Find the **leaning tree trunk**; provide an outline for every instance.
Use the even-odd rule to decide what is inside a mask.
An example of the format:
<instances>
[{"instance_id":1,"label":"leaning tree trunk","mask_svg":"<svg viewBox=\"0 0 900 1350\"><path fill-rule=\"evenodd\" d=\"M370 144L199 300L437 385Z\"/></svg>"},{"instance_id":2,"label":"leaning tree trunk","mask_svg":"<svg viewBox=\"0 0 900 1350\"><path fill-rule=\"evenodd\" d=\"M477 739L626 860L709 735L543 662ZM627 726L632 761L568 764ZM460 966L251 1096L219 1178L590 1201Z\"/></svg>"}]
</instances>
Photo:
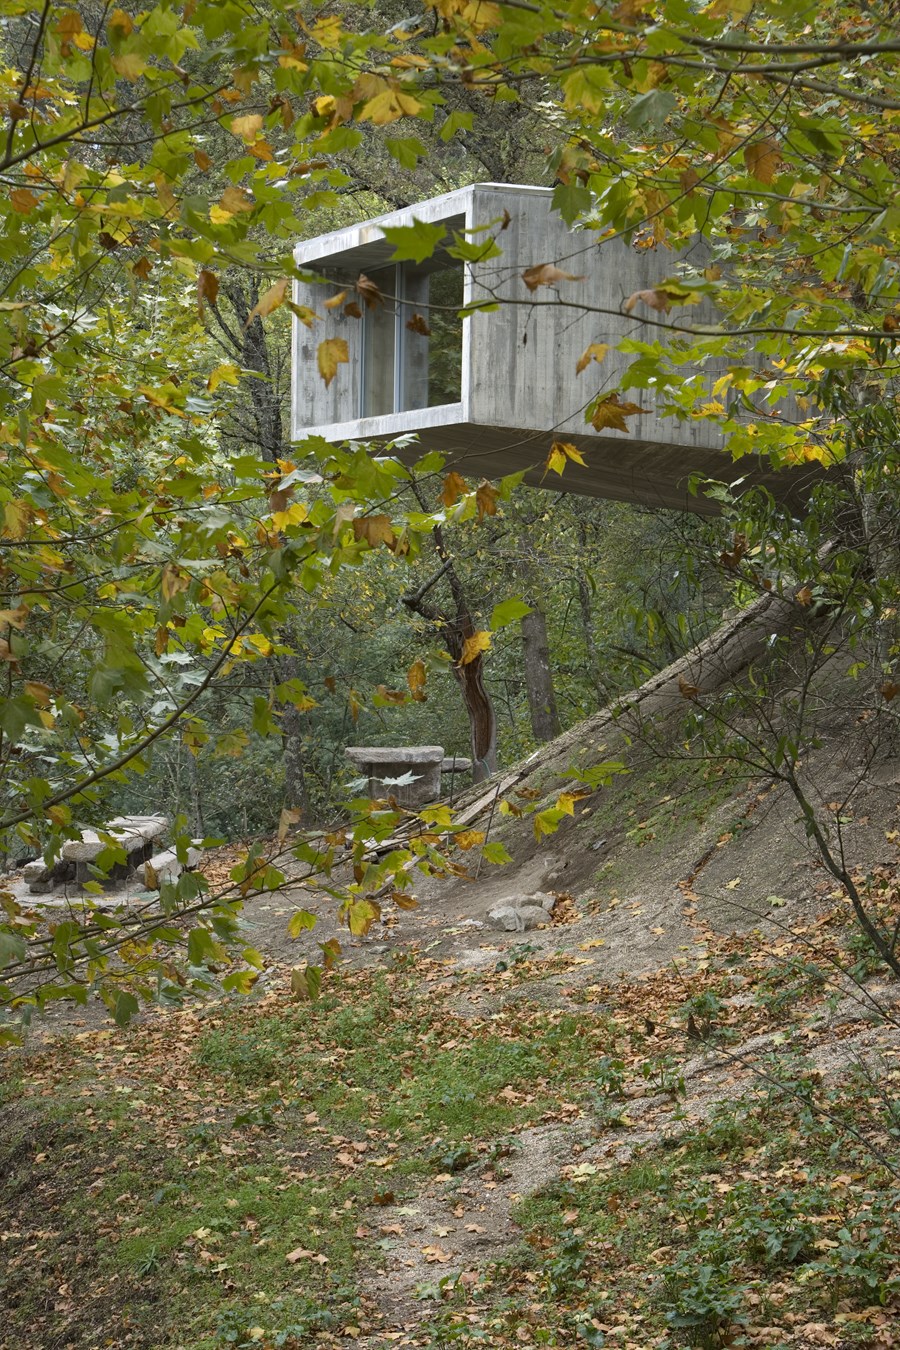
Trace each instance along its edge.
<instances>
[{"instance_id":1,"label":"leaning tree trunk","mask_svg":"<svg viewBox=\"0 0 900 1350\"><path fill-rule=\"evenodd\" d=\"M469 720L474 783L485 781L496 771L497 761L496 739L497 727L493 704L484 682L484 662L480 653L472 660L463 665L461 661L466 637L472 636L474 629L469 619L466 625L457 621L442 624L441 628L447 647L454 659L454 674L459 684Z\"/></svg>"},{"instance_id":2,"label":"leaning tree trunk","mask_svg":"<svg viewBox=\"0 0 900 1350\"><path fill-rule=\"evenodd\" d=\"M521 621L525 683L533 735L539 744L556 738L561 728L553 684L546 620L543 610L534 603L531 612L523 617Z\"/></svg>"}]
</instances>

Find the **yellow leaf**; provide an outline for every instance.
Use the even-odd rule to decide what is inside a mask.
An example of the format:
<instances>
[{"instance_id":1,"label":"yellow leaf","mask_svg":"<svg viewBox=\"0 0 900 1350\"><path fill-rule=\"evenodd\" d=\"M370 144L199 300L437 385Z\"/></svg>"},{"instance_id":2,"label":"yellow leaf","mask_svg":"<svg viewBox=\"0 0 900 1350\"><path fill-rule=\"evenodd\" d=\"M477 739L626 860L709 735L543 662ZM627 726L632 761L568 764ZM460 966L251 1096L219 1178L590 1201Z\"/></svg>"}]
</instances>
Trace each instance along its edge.
<instances>
[{"instance_id":1,"label":"yellow leaf","mask_svg":"<svg viewBox=\"0 0 900 1350\"><path fill-rule=\"evenodd\" d=\"M4 537L16 540L22 539L27 535L33 515L33 510L29 503L23 500L10 500L4 504L4 526L3 533Z\"/></svg>"},{"instance_id":2,"label":"yellow leaf","mask_svg":"<svg viewBox=\"0 0 900 1350\"><path fill-rule=\"evenodd\" d=\"M407 680L408 686L414 698L418 701L424 701L424 690L426 683L426 668L424 662L420 659L414 662L407 672Z\"/></svg>"},{"instance_id":3,"label":"yellow leaf","mask_svg":"<svg viewBox=\"0 0 900 1350\"><path fill-rule=\"evenodd\" d=\"M347 922L352 934L356 936L365 936L375 921L380 917L381 911L380 906L373 901L365 899L349 901L346 911Z\"/></svg>"},{"instance_id":4,"label":"yellow leaf","mask_svg":"<svg viewBox=\"0 0 900 1350\"><path fill-rule=\"evenodd\" d=\"M545 464L545 471L552 471L560 475L564 472L567 460L564 452L558 444L554 443L549 454Z\"/></svg>"},{"instance_id":5,"label":"yellow leaf","mask_svg":"<svg viewBox=\"0 0 900 1350\"><path fill-rule=\"evenodd\" d=\"M320 343L317 349L317 363L319 372L327 388L336 375L339 364L349 362L348 344L344 338L331 338Z\"/></svg>"},{"instance_id":6,"label":"yellow leaf","mask_svg":"<svg viewBox=\"0 0 900 1350\"><path fill-rule=\"evenodd\" d=\"M233 134L247 141L252 141L262 129L263 123L263 117L259 114L250 114L231 118L230 129Z\"/></svg>"},{"instance_id":7,"label":"yellow leaf","mask_svg":"<svg viewBox=\"0 0 900 1350\"><path fill-rule=\"evenodd\" d=\"M245 328L257 317L266 317L284 303L290 283L287 278L283 278L268 289L261 297L250 313L246 322Z\"/></svg>"},{"instance_id":8,"label":"yellow leaf","mask_svg":"<svg viewBox=\"0 0 900 1350\"><path fill-rule=\"evenodd\" d=\"M272 517L273 529L282 530L291 525L302 524L308 517L308 508L303 502L294 502L286 510L274 512Z\"/></svg>"},{"instance_id":9,"label":"yellow leaf","mask_svg":"<svg viewBox=\"0 0 900 1350\"><path fill-rule=\"evenodd\" d=\"M567 461L572 461L586 468L586 463L579 449L574 444L567 442L554 442L547 463L548 468L553 468L558 473L562 474L562 467L557 467L561 456L563 467Z\"/></svg>"},{"instance_id":10,"label":"yellow leaf","mask_svg":"<svg viewBox=\"0 0 900 1350\"><path fill-rule=\"evenodd\" d=\"M360 122L370 121L377 126L389 124L405 116L415 116L424 106L420 101L395 89L388 88L364 104L358 118Z\"/></svg>"},{"instance_id":11,"label":"yellow leaf","mask_svg":"<svg viewBox=\"0 0 900 1350\"><path fill-rule=\"evenodd\" d=\"M24 690L26 695L31 698L38 707L45 708L49 707L52 695L52 690L47 684L37 681L26 681L24 685Z\"/></svg>"},{"instance_id":12,"label":"yellow leaf","mask_svg":"<svg viewBox=\"0 0 900 1350\"><path fill-rule=\"evenodd\" d=\"M111 65L118 75L131 82L136 82L140 77L146 68L146 63L141 56L136 53L126 53L128 54L114 55L111 59Z\"/></svg>"},{"instance_id":13,"label":"yellow leaf","mask_svg":"<svg viewBox=\"0 0 900 1350\"><path fill-rule=\"evenodd\" d=\"M290 311L308 328L312 328L313 324L317 321L319 317L317 313L307 306L302 305L290 300L286 300L285 302Z\"/></svg>"},{"instance_id":14,"label":"yellow leaf","mask_svg":"<svg viewBox=\"0 0 900 1350\"><path fill-rule=\"evenodd\" d=\"M134 28L134 24L130 16L118 7L110 15L107 21L107 27L110 33L121 40L130 35Z\"/></svg>"},{"instance_id":15,"label":"yellow leaf","mask_svg":"<svg viewBox=\"0 0 900 1350\"><path fill-rule=\"evenodd\" d=\"M218 205L228 218L235 214L249 212L254 209L253 199L242 189L230 184L224 191Z\"/></svg>"},{"instance_id":16,"label":"yellow leaf","mask_svg":"<svg viewBox=\"0 0 900 1350\"><path fill-rule=\"evenodd\" d=\"M399 909L406 911L412 910L418 908L418 901L412 896L397 892L392 892L392 899Z\"/></svg>"},{"instance_id":17,"label":"yellow leaf","mask_svg":"<svg viewBox=\"0 0 900 1350\"><path fill-rule=\"evenodd\" d=\"M164 600L169 601L179 593L188 589L191 579L188 574L171 564L167 564L162 571L161 588Z\"/></svg>"},{"instance_id":18,"label":"yellow leaf","mask_svg":"<svg viewBox=\"0 0 900 1350\"><path fill-rule=\"evenodd\" d=\"M472 662L491 647L491 635L489 631L479 630L464 639L463 650L459 664L466 665Z\"/></svg>"},{"instance_id":19,"label":"yellow leaf","mask_svg":"<svg viewBox=\"0 0 900 1350\"><path fill-rule=\"evenodd\" d=\"M214 394L222 382L232 386L238 386L240 370L238 366L231 362L226 362L217 366L211 373L207 381L207 391Z\"/></svg>"},{"instance_id":20,"label":"yellow leaf","mask_svg":"<svg viewBox=\"0 0 900 1350\"><path fill-rule=\"evenodd\" d=\"M324 307L330 309L336 308L342 304L346 298L348 293L346 290L343 290L324 301Z\"/></svg>"},{"instance_id":21,"label":"yellow leaf","mask_svg":"<svg viewBox=\"0 0 900 1350\"><path fill-rule=\"evenodd\" d=\"M608 344L600 343L592 343L587 347L582 355L579 359L576 366L576 374L582 373L592 362L601 363L605 358L610 348Z\"/></svg>"},{"instance_id":22,"label":"yellow leaf","mask_svg":"<svg viewBox=\"0 0 900 1350\"><path fill-rule=\"evenodd\" d=\"M453 836L453 842L462 850L467 851L473 847L483 844L485 840L485 836L484 832L475 830L466 830L458 833Z\"/></svg>"},{"instance_id":23,"label":"yellow leaf","mask_svg":"<svg viewBox=\"0 0 900 1350\"><path fill-rule=\"evenodd\" d=\"M795 598L800 605L806 606L810 605L813 599L813 593L808 586L804 586L796 593Z\"/></svg>"}]
</instances>

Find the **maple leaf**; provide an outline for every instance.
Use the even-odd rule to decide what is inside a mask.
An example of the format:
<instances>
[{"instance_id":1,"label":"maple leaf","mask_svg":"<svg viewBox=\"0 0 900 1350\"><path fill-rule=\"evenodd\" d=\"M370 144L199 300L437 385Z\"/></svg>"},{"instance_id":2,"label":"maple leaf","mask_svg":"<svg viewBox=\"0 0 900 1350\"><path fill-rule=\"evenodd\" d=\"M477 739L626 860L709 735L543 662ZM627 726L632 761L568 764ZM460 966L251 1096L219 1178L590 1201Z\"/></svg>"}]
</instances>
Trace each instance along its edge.
<instances>
[{"instance_id":1,"label":"maple leaf","mask_svg":"<svg viewBox=\"0 0 900 1350\"><path fill-rule=\"evenodd\" d=\"M247 142L254 141L263 128L263 117L259 114L249 114L232 118L230 125L231 133Z\"/></svg>"},{"instance_id":2,"label":"maple leaf","mask_svg":"<svg viewBox=\"0 0 900 1350\"><path fill-rule=\"evenodd\" d=\"M374 548L383 543L389 546L394 543L395 538L390 517L383 514L365 516L353 520L353 530L357 541L365 539L369 546Z\"/></svg>"},{"instance_id":3,"label":"maple leaf","mask_svg":"<svg viewBox=\"0 0 900 1350\"><path fill-rule=\"evenodd\" d=\"M250 312L244 326L248 327L253 320L258 317L262 318L266 317L285 302L290 283L287 278L283 278L267 289Z\"/></svg>"},{"instance_id":4,"label":"maple leaf","mask_svg":"<svg viewBox=\"0 0 900 1350\"><path fill-rule=\"evenodd\" d=\"M485 479L476 490L476 501L479 523L483 521L486 515L493 516L497 513L497 500L500 493Z\"/></svg>"},{"instance_id":5,"label":"maple leaf","mask_svg":"<svg viewBox=\"0 0 900 1350\"><path fill-rule=\"evenodd\" d=\"M367 308L372 308L385 303L384 297L378 285L364 273L360 272L356 284L356 289L364 301Z\"/></svg>"},{"instance_id":6,"label":"maple leaf","mask_svg":"<svg viewBox=\"0 0 900 1350\"><path fill-rule=\"evenodd\" d=\"M336 375L339 364L349 362L348 342L342 338L330 338L320 343L317 349L317 361L319 372L327 388Z\"/></svg>"},{"instance_id":7,"label":"maple leaf","mask_svg":"<svg viewBox=\"0 0 900 1350\"><path fill-rule=\"evenodd\" d=\"M426 682L426 669L423 660L417 659L407 672L407 682L414 699L418 701L424 701L425 697L424 691Z\"/></svg>"},{"instance_id":8,"label":"maple leaf","mask_svg":"<svg viewBox=\"0 0 900 1350\"><path fill-rule=\"evenodd\" d=\"M242 189L233 185L229 185L225 189L219 202L219 207L227 219L236 214L251 212L254 208L253 199Z\"/></svg>"},{"instance_id":9,"label":"maple leaf","mask_svg":"<svg viewBox=\"0 0 900 1350\"><path fill-rule=\"evenodd\" d=\"M451 471L444 480L441 495L441 499L446 507L452 507L461 496L468 492L468 487L462 476L455 471Z\"/></svg>"},{"instance_id":10,"label":"maple leaf","mask_svg":"<svg viewBox=\"0 0 900 1350\"><path fill-rule=\"evenodd\" d=\"M469 664L491 647L491 636L489 632L483 630L479 630L464 639L463 650L459 663L461 666Z\"/></svg>"},{"instance_id":11,"label":"maple leaf","mask_svg":"<svg viewBox=\"0 0 900 1350\"><path fill-rule=\"evenodd\" d=\"M423 316L415 312L406 323L406 328L411 331L427 337L431 334L431 329Z\"/></svg>"},{"instance_id":12,"label":"maple leaf","mask_svg":"<svg viewBox=\"0 0 900 1350\"><path fill-rule=\"evenodd\" d=\"M585 350L579 359L576 365L576 374L580 374L593 362L602 363L610 349L608 344L600 343L592 343Z\"/></svg>"},{"instance_id":13,"label":"maple leaf","mask_svg":"<svg viewBox=\"0 0 900 1350\"><path fill-rule=\"evenodd\" d=\"M782 152L779 143L771 137L747 145L744 150L744 160L750 174L759 181L766 184L771 183L774 179L782 157Z\"/></svg>"},{"instance_id":14,"label":"maple leaf","mask_svg":"<svg viewBox=\"0 0 900 1350\"><path fill-rule=\"evenodd\" d=\"M15 211L20 214L28 214L40 203L40 199L32 192L27 188L16 188L10 194L10 201Z\"/></svg>"},{"instance_id":15,"label":"maple leaf","mask_svg":"<svg viewBox=\"0 0 900 1350\"><path fill-rule=\"evenodd\" d=\"M203 268L198 274L197 283L198 298L201 311L204 299L212 305L216 304L219 288L219 279L215 274Z\"/></svg>"},{"instance_id":16,"label":"maple leaf","mask_svg":"<svg viewBox=\"0 0 900 1350\"><path fill-rule=\"evenodd\" d=\"M641 406L633 403L620 401L617 393L613 392L597 402L590 417L591 423L597 431L607 428L615 429L625 432L630 430L624 418L646 412Z\"/></svg>"},{"instance_id":17,"label":"maple leaf","mask_svg":"<svg viewBox=\"0 0 900 1350\"><path fill-rule=\"evenodd\" d=\"M527 268L522 274L522 278L528 288L532 293L541 286L554 286L563 281L578 281L586 279L583 275L576 275L564 271L551 262Z\"/></svg>"}]
</instances>

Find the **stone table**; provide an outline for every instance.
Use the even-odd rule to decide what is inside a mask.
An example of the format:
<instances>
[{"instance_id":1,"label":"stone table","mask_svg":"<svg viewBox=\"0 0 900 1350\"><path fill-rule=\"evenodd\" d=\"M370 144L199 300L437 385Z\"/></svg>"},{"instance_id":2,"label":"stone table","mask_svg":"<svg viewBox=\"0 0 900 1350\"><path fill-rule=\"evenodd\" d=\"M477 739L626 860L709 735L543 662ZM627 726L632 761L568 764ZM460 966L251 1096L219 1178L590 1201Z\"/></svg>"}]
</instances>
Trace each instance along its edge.
<instances>
[{"instance_id":1,"label":"stone table","mask_svg":"<svg viewBox=\"0 0 900 1350\"><path fill-rule=\"evenodd\" d=\"M350 746L345 749L345 754L368 780L368 794L375 799L393 795L399 806L416 811L426 804L441 799L441 769L444 759L444 749L440 746L364 747Z\"/></svg>"}]
</instances>

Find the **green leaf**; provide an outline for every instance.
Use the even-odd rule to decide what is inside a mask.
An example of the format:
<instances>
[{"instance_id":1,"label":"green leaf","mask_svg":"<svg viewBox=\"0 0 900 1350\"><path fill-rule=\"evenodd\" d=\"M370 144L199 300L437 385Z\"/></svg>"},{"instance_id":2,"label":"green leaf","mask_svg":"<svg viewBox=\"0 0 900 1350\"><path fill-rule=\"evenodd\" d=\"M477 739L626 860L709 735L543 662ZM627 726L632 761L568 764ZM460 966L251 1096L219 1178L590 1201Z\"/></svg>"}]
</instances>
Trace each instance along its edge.
<instances>
[{"instance_id":1,"label":"green leaf","mask_svg":"<svg viewBox=\"0 0 900 1350\"><path fill-rule=\"evenodd\" d=\"M486 843L482 849L482 855L486 861L495 865L500 865L512 862L512 858L503 844L497 841Z\"/></svg>"},{"instance_id":2,"label":"green leaf","mask_svg":"<svg viewBox=\"0 0 900 1350\"><path fill-rule=\"evenodd\" d=\"M317 917L313 914L307 911L301 909L292 914L288 924L288 933L291 938L298 938L303 931L310 931L315 928L317 921Z\"/></svg>"},{"instance_id":3,"label":"green leaf","mask_svg":"<svg viewBox=\"0 0 900 1350\"><path fill-rule=\"evenodd\" d=\"M119 1027L126 1027L131 1019L139 1010L139 1003L134 995L125 991L120 991L116 999L114 1010L114 1020Z\"/></svg>"},{"instance_id":4,"label":"green leaf","mask_svg":"<svg viewBox=\"0 0 900 1350\"><path fill-rule=\"evenodd\" d=\"M473 112L453 111L446 119L440 129L440 139L448 143L459 130L472 130L474 116Z\"/></svg>"},{"instance_id":5,"label":"green leaf","mask_svg":"<svg viewBox=\"0 0 900 1350\"><path fill-rule=\"evenodd\" d=\"M532 608L516 596L497 604L492 611L490 626L492 631L509 625L523 618L532 612Z\"/></svg>"},{"instance_id":6,"label":"green leaf","mask_svg":"<svg viewBox=\"0 0 900 1350\"><path fill-rule=\"evenodd\" d=\"M12 963L24 959L27 949L26 941L19 935L5 930L0 930L0 970Z\"/></svg>"},{"instance_id":7,"label":"green leaf","mask_svg":"<svg viewBox=\"0 0 900 1350\"><path fill-rule=\"evenodd\" d=\"M420 263L431 257L447 233L444 224L432 225L414 218L414 223L409 226L383 227L383 236L394 246L393 261L411 260Z\"/></svg>"},{"instance_id":8,"label":"green leaf","mask_svg":"<svg viewBox=\"0 0 900 1350\"><path fill-rule=\"evenodd\" d=\"M677 97L670 92L657 88L637 97L624 115L624 121L636 131L648 126L661 127L677 105Z\"/></svg>"},{"instance_id":9,"label":"green leaf","mask_svg":"<svg viewBox=\"0 0 900 1350\"><path fill-rule=\"evenodd\" d=\"M408 170L415 169L419 159L426 156L428 152L427 148L417 136L398 139L386 138L385 145L392 157L397 160L401 167Z\"/></svg>"},{"instance_id":10,"label":"green leaf","mask_svg":"<svg viewBox=\"0 0 900 1350\"><path fill-rule=\"evenodd\" d=\"M215 955L215 943L207 928L197 927L191 930L188 940L188 959L191 966L203 967L207 959Z\"/></svg>"}]
</instances>

